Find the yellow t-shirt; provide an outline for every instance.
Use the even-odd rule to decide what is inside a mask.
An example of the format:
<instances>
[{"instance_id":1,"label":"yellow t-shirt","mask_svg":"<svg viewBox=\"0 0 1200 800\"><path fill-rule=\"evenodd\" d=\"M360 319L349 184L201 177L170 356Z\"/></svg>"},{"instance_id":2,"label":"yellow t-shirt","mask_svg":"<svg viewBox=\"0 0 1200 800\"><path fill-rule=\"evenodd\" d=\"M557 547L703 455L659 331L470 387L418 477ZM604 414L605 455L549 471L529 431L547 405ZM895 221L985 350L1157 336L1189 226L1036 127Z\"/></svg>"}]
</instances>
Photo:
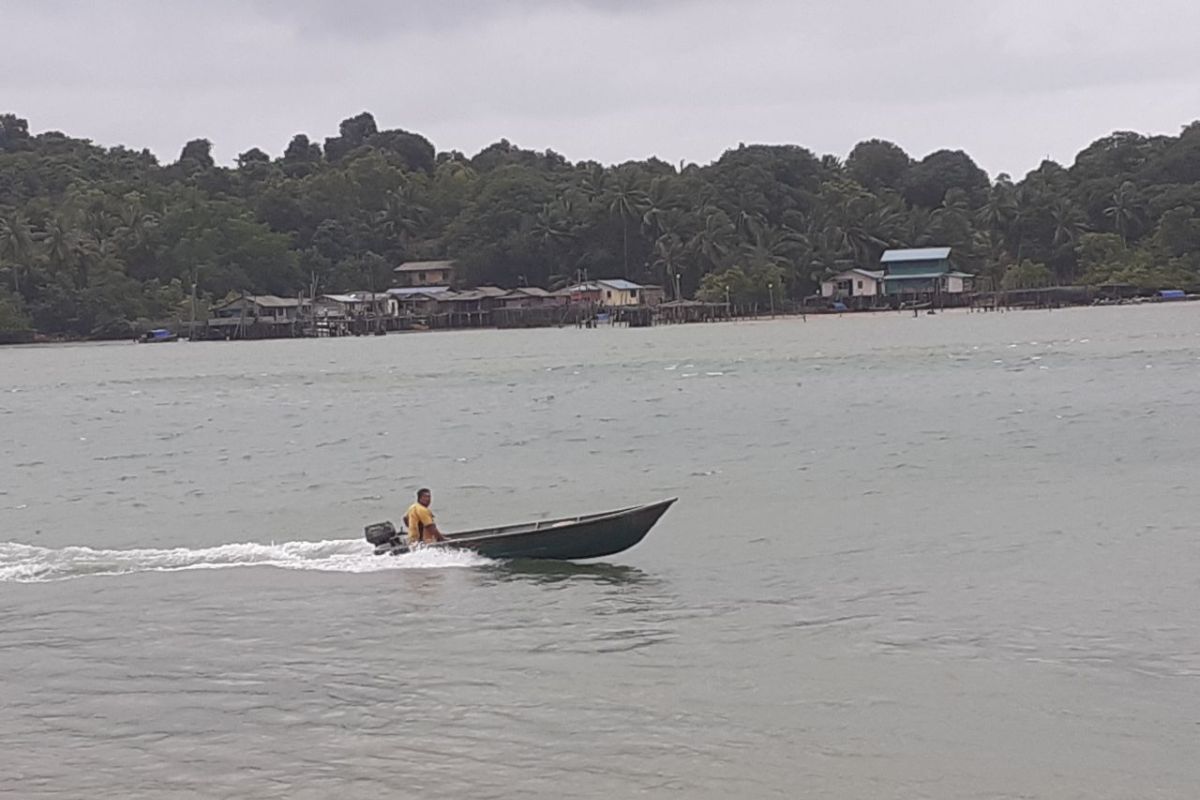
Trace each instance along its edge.
<instances>
[{"instance_id":1,"label":"yellow t-shirt","mask_svg":"<svg viewBox=\"0 0 1200 800\"><path fill-rule=\"evenodd\" d=\"M408 530L408 539L410 543L421 541L422 535L426 527L434 523L434 515L427 507L414 502L407 511L405 516Z\"/></svg>"}]
</instances>

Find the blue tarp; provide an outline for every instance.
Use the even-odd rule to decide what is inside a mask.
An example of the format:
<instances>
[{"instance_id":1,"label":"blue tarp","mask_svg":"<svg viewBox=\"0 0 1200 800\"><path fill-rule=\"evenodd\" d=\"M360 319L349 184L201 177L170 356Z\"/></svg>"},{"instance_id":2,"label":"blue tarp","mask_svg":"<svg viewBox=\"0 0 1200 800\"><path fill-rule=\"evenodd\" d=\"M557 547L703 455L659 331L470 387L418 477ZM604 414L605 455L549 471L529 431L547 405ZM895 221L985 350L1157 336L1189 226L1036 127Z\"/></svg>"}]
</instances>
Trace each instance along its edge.
<instances>
[{"instance_id":1,"label":"blue tarp","mask_svg":"<svg viewBox=\"0 0 1200 800\"><path fill-rule=\"evenodd\" d=\"M1181 290L1161 290L1159 293L1160 298L1167 299L1182 299L1185 297L1185 293Z\"/></svg>"}]
</instances>

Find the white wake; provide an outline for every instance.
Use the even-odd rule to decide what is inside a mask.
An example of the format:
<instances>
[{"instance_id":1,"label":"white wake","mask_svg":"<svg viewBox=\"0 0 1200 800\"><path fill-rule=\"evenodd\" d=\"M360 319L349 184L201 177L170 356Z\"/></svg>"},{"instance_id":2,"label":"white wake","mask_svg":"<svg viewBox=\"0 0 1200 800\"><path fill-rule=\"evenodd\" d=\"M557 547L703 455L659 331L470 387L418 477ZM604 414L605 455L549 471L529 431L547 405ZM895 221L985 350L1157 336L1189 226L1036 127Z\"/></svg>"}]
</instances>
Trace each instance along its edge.
<instances>
[{"instance_id":1,"label":"white wake","mask_svg":"<svg viewBox=\"0 0 1200 800\"><path fill-rule=\"evenodd\" d=\"M124 575L133 573L262 566L285 569L359 573L399 569L429 569L453 567L474 567L494 562L473 552L460 550L429 549L397 556L376 556L368 543L361 540L328 540L319 542L301 541L268 544L254 543L236 543L207 548L100 550L79 546L54 549L12 542L0 542L0 582L44 582L88 576Z\"/></svg>"}]
</instances>

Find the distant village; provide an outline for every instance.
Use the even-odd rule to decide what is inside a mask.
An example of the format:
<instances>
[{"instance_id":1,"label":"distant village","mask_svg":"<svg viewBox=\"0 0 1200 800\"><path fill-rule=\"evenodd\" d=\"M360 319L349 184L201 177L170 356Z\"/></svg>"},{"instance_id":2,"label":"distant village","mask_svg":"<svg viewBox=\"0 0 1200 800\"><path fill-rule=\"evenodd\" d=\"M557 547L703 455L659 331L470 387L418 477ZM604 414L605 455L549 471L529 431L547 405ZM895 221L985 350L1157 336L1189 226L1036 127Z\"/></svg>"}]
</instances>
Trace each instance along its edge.
<instances>
[{"instance_id":1,"label":"distant village","mask_svg":"<svg viewBox=\"0 0 1200 800\"><path fill-rule=\"evenodd\" d=\"M242 295L214 305L209 319L193 322L190 338L215 340L380 335L396 331L477 328L588 327L607 324L643 327L658 324L705 322L763 314L767 308L736 309L730 302L708 302L676 296L668 300L662 287L618 279L584 280L557 290L529 286L507 289L491 286L463 288L456 280L456 264L449 260L407 262L394 268L395 287L382 292L361 291L305 296ZM975 276L953 269L950 247L890 250L883 254L878 269L852 268L824 279L819 293L799 304L771 303L769 313L817 313L966 307L993 309L999 306L1048 306L1122 299L1125 287L1109 287L1108 294L1078 287L976 292Z\"/></svg>"},{"instance_id":2,"label":"distant village","mask_svg":"<svg viewBox=\"0 0 1200 800\"><path fill-rule=\"evenodd\" d=\"M215 305L207 322L198 324L194 339L274 338L304 336L326 337L381 334L393 331L500 327L592 326L605 323L647 326L676 312L683 322L728 315L727 305L686 301L664 302L663 288L617 279L585 281L553 291L531 286L508 289L491 286L464 288L457 285L455 264L451 261L406 262L394 270L396 286L382 292L359 291L290 298L267 295L243 295Z\"/></svg>"}]
</instances>

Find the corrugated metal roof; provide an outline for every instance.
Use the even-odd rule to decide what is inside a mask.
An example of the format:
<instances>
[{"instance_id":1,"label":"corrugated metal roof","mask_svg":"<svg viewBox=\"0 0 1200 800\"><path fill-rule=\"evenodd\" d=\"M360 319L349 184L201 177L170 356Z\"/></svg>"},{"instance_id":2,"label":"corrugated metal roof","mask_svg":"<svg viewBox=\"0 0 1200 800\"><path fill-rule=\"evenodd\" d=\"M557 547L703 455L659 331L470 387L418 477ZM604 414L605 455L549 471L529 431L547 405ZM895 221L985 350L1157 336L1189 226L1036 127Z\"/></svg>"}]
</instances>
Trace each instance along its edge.
<instances>
[{"instance_id":1,"label":"corrugated metal roof","mask_svg":"<svg viewBox=\"0 0 1200 800\"><path fill-rule=\"evenodd\" d=\"M951 247L939 247L937 248L900 249L885 251L881 259L881 263L888 263L912 261L941 260L949 258L951 251Z\"/></svg>"},{"instance_id":2,"label":"corrugated metal roof","mask_svg":"<svg viewBox=\"0 0 1200 800\"><path fill-rule=\"evenodd\" d=\"M450 291L448 286L433 286L431 287L417 287L397 288L389 289L387 293L392 296L403 297L414 295L424 295L433 296Z\"/></svg>"},{"instance_id":3,"label":"corrugated metal roof","mask_svg":"<svg viewBox=\"0 0 1200 800\"><path fill-rule=\"evenodd\" d=\"M296 298L283 298L272 295L245 295L218 304L214 307L219 308L225 308L244 301L247 301L258 306L266 308L279 308L298 307L300 304L300 300Z\"/></svg>"},{"instance_id":4,"label":"corrugated metal roof","mask_svg":"<svg viewBox=\"0 0 1200 800\"><path fill-rule=\"evenodd\" d=\"M399 303L405 303L411 301L432 300L438 302L445 302L458 296L453 292L448 292L430 293L411 293L400 296L396 298Z\"/></svg>"},{"instance_id":5,"label":"corrugated metal roof","mask_svg":"<svg viewBox=\"0 0 1200 800\"><path fill-rule=\"evenodd\" d=\"M264 307L274 307L278 308L297 307L300 305L300 300L296 298L286 298L270 295L261 295L259 296L252 296L248 298L258 305Z\"/></svg>"},{"instance_id":6,"label":"corrugated metal roof","mask_svg":"<svg viewBox=\"0 0 1200 800\"><path fill-rule=\"evenodd\" d=\"M943 272L927 272L921 273L894 275L888 275L884 276L884 282L890 282L939 278L944 277L949 273Z\"/></svg>"},{"instance_id":7,"label":"corrugated metal roof","mask_svg":"<svg viewBox=\"0 0 1200 800\"><path fill-rule=\"evenodd\" d=\"M882 271L874 271L858 268L854 268L838 273L827 280L836 280L851 275L861 275L875 280L879 280L883 278L885 273Z\"/></svg>"},{"instance_id":8,"label":"corrugated metal roof","mask_svg":"<svg viewBox=\"0 0 1200 800\"><path fill-rule=\"evenodd\" d=\"M425 261L405 262L395 268L393 272L409 272L430 271L454 269L456 263L452 260L438 260L434 261Z\"/></svg>"},{"instance_id":9,"label":"corrugated metal roof","mask_svg":"<svg viewBox=\"0 0 1200 800\"><path fill-rule=\"evenodd\" d=\"M643 288L641 285L624 279L606 279L596 281L601 285L608 288L624 291L628 291L637 290Z\"/></svg>"}]
</instances>

